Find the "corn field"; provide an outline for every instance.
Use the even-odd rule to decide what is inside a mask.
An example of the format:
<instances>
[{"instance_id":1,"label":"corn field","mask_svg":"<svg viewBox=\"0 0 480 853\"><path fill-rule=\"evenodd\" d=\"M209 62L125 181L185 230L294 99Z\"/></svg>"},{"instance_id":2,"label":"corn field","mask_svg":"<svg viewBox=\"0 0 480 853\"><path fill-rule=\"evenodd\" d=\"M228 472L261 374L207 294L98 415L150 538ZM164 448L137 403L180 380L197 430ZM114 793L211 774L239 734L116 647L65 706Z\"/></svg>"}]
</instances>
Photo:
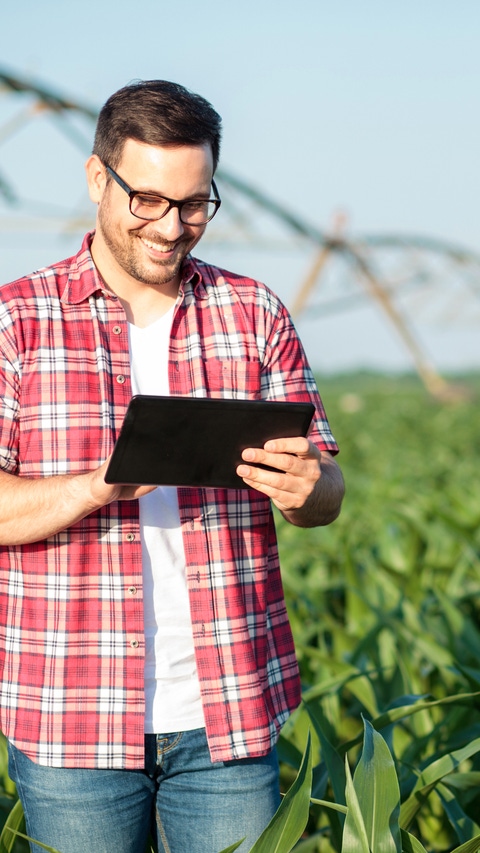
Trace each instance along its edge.
<instances>
[{"instance_id":1,"label":"corn field","mask_svg":"<svg viewBox=\"0 0 480 853\"><path fill-rule=\"evenodd\" d=\"M432 400L414 377L348 376L318 380L331 424L341 448L340 460L348 491L340 519L327 529L298 530L277 519L286 596L297 647L303 685L303 703L284 727L279 743L284 796L278 812L250 853L356 853L473 853L480 848L480 480L477 466L480 458L479 375L462 379L469 396L449 404ZM21 810L6 771L5 744L0 741L1 822L0 853L26 851ZM238 848L240 840L233 838L227 853Z\"/></svg>"}]
</instances>

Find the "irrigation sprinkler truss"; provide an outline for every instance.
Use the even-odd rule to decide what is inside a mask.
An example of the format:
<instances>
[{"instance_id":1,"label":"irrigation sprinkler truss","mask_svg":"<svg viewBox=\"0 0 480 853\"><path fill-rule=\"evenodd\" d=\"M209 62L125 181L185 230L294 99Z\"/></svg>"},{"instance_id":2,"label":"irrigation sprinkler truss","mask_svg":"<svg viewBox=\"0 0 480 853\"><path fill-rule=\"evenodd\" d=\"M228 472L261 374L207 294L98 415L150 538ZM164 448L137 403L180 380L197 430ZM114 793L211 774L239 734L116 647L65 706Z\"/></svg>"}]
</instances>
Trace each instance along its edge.
<instances>
[{"instance_id":1,"label":"irrigation sprinkler truss","mask_svg":"<svg viewBox=\"0 0 480 853\"><path fill-rule=\"evenodd\" d=\"M216 177L222 198L222 216L215 219L203 238L207 243L233 247L246 246L264 251L299 253L303 263L309 262L309 269L301 276L290 308L294 317L308 320L354 309L371 300L381 311L385 320L402 340L425 387L435 396L449 399L456 390L442 377L426 354L416 328L416 322L424 311L430 318L436 311L444 321L480 323L480 255L446 241L411 235L365 235L353 238L348 236L343 219L338 216L331 232L321 230L268 196L262 190L224 169L219 169ZM9 166L19 135L29 147L30 157L37 171L42 169L40 158L35 163L35 145L25 141L28 129L46 121L57 130L58 162L62 160L61 143L67 141L84 156L90 154L94 126L98 113L97 108L63 96L50 88L0 69L0 236L16 231L81 234L93 224L91 204L67 208L62 197L61 203L28 200L25 191L19 188L23 171L16 164Z\"/></svg>"}]
</instances>

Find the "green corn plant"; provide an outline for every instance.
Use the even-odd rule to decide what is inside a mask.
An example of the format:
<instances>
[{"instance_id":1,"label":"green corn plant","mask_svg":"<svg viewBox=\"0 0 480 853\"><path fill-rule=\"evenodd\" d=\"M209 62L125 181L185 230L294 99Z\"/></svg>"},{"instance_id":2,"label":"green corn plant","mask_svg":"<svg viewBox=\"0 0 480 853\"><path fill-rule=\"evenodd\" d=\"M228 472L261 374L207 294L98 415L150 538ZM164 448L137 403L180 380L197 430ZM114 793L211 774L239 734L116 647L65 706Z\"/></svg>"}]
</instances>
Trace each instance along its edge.
<instances>
[{"instance_id":1,"label":"green corn plant","mask_svg":"<svg viewBox=\"0 0 480 853\"><path fill-rule=\"evenodd\" d=\"M413 377L349 376L318 379L332 426L341 448L340 461L348 485L342 516L328 528L299 530L276 515L286 598L300 664L304 702L284 727L279 742L283 791L287 791L274 824L266 829L260 850L283 851L294 845L296 853L342 853L345 830L351 838L357 824L369 843L372 807L385 779L399 790L398 828L390 831L395 845L400 835L402 853L474 853L478 848L480 798L480 600L480 482L471 474L479 468L478 405L475 399L446 406L430 399ZM14 788L3 768L3 743L0 739L0 826L14 802ZM2 839L19 853L24 840L8 832ZM359 407L343 408L344 395L355 393ZM480 376L468 378L473 394L480 393ZM366 786L372 774L377 778L368 796Z\"/></svg>"},{"instance_id":2,"label":"green corn plant","mask_svg":"<svg viewBox=\"0 0 480 853\"><path fill-rule=\"evenodd\" d=\"M348 753L355 753L362 741L362 733L348 743L338 742L335 730L324 713L318 698L309 698L305 706L318 740L323 761L313 771L313 778L324 779L321 794L325 797L330 790L331 800L312 798L313 806L323 806L323 814L329 811L329 830L330 846L318 847L320 835L325 839L325 823L322 831L312 834L311 843L300 844L297 851L337 850L343 853L370 851L423 850L423 846L418 838L409 832L412 824L422 811L427 809L432 796L437 796L456 840L469 845L474 841L480 845L480 827L463 809L460 798L456 796L458 790L477 793L480 773L462 771L467 762L480 754L480 738L474 739L462 748L424 762L421 769L410 768L407 786L404 781L401 793L397 765L380 730L386 731L391 737L391 729L403 724L414 715L460 703L478 702L479 694L449 697L436 701L414 700L382 714L371 722L363 721L363 749L351 780L349 765L345 760ZM338 833L344 819L343 832ZM281 743L282 755L287 755ZM331 813L334 808L340 815ZM295 754L290 751L289 760ZM399 763L405 778L405 770Z\"/></svg>"},{"instance_id":3,"label":"green corn plant","mask_svg":"<svg viewBox=\"0 0 480 853\"><path fill-rule=\"evenodd\" d=\"M468 819L448 793L446 785L451 774L462 762L480 750L480 742L473 743L466 749L432 762L421 774L411 795L402 806L400 787L394 759L384 738L369 721L363 721L363 747L352 778L350 767L346 755L343 775L345 786L343 795L344 805L311 798L311 804L339 813L344 818L341 842L338 849L343 853L427 853L427 849L419 838L408 830L417 811L434 789L443 798L454 804L455 817L454 822L458 837L463 840L459 846L450 848L450 853L473 853L480 848L480 829L474 821ZM320 836L312 837L295 846L296 853L310 853L325 848L317 846ZM308 789L308 779L304 778L302 784L304 797ZM292 848L286 847L285 853Z\"/></svg>"},{"instance_id":4,"label":"green corn plant","mask_svg":"<svg viewBox=\"0 0 480 853\"><path fill-rule=\"evenodd\" d=\"M347 780L346 795L348 809L344 832L342 853L427 853L419 839L407 832L405 825L412 817L412 808L400 807L400 790L393 759L385 741L369 722L365 722L363 751L352 779L347 762L346 767ZM439 780L448 774L456 761L460 761L468 755L458 755L454 758L445 757L434 764L441 764L443 768L430 766L427 778L418 784L413 798L415 807L420 803L420 794L431 790ZM451 852L453 853L472 852L480 848L480 829L476 826L477 834ZM480 749L480 743L470 745L468 756Z\"/></svg>"},{"instance_id":5,"label":"green corn plant","mask_svg":"<svg viewBox=\"0 0 480 853\"><path fill-rule=\"evenodd\" d=\"M346 789L345 796L348 809L344 827L342 849L343 853L401 853L402 849L401 833L398 821L400 810L400 790L393 760L387 745L381 736L369 722L365 721L363 750L352 780L348 760L345 761L346 773Z\"/></svg>"},{"instance_id":6,"label":"green corn plant","mask_svg":"<svg viewBox=\"0 0 480 853\"><path fill-rule=\"evenodd\" d=\"M13 806L4 824L0 837L0 853L10 853L13 849L20 828L23 824L24 820L23 810L18 799Z\"/></svg>"},{"instance_id":7,"label":"green corn plant","mask_svg":"<svg viewBox=\"0 0 480 853\"><path fill-rule=\"evenodd\" d=\"M310 737L308 737L305 752L296 779L284 797L276 813L262 834L252 847L250 853L290 853L304 831L308 819L312 782L312 755Z\"/></svg>"},{"instance_id":8,"label":"green corn plant","mask_svg":"<svg viewBox=\"0 0 480 853\"><path fill-rule=\"evenodd\" d=\"M22 839L29 842L33 840L19 829L23 825L24 819L23 810L20 802L18 799L10 812L0 835L0 853L12 853L12 850L16 849L16 843L17 839ZM38 841L34 843L48 853L59 853L59 851L52 847L44 844Z\"/></svg>"}]
</instances>

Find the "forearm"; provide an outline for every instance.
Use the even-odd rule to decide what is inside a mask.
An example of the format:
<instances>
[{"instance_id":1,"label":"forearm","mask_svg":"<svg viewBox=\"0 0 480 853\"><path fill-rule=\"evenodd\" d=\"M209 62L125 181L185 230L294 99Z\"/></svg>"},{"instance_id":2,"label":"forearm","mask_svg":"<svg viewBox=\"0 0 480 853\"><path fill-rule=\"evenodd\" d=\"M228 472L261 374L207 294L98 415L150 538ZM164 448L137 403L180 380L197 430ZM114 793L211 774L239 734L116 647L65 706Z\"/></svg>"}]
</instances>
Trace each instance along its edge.
<instances>
[{"instance_id":1,"label":"forearm","mask_svg":"<svg viewBox=\"0 0 480 853\"><path fill-rule=\"evenodd\" d=\"M300 527L311 527L328 525L338 517L340 511L345 489L343 477L340 469L331 455L327 452L322 452L320 465L321 475L317 481L312 492L301 507L289 510L281 510L284 517L288 522Z\"/></svg>"},{"instance_id":2,"label":"forearm","mask_svg":"<svg viewBox=\"0 0 480 853\"><path fill-rule=\"evenodd\" d=\"M107 484L104 479L109 462L108 458L99 468L82 474L57 476L35 479L23 478L0 471L0 544L5 546L31 543L43 540L69 527L96 510L116 500L134 500L154 490L155 486Z\"/></svg>"},{"instance_id":3,"label":"forearm","mask_svg":"<svg viewBox=\"0 0 480 853\"><path fill-rule=\"evenodd\" d=\"M38 479L23 478L0 471L0 545L10 545L25 544L45 539L75 523L101 505L93 496L91 485L93 473L78 475L64 475Z\"/></svg>"}]
</instances>

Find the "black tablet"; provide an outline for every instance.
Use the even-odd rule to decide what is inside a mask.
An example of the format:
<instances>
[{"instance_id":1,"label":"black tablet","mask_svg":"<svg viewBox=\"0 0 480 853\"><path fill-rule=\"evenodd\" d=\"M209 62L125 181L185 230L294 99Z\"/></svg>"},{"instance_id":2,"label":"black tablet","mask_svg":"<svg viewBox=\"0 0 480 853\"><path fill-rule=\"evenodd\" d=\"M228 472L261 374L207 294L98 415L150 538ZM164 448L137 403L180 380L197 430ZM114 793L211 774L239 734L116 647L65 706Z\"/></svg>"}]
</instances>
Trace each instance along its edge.
<instances>
[{"instance_id":1,"label":"black tablet","mask_svg":"<svg viewBox=\"0 0 480 853\"><path fill-rule=\"evenodd\" d=\"M105 477L107 483L204 487L248 488L236 472L236 467L240 464L242 451L248 447L261 447L269 439L307 435L315 408L312 403L280 402L165 396L135 395L130 402Z\"/></svg>"}]
</instances>

